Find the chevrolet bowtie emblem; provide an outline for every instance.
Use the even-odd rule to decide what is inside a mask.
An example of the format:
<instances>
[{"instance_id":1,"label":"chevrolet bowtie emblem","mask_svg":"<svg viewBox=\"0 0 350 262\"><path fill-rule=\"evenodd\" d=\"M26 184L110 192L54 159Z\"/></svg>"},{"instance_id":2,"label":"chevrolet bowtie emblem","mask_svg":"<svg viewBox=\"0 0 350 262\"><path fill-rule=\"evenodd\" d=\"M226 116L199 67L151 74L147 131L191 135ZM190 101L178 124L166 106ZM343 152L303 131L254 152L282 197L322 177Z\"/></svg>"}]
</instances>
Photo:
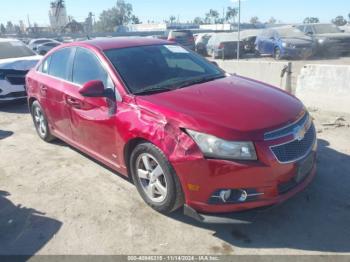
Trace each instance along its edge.
<instances>
[{"instance_id":1,"label":"chevrolet bowtie emblem","mask_svg":"<svg viewBox=\"0 0 350 262\"><path fill-rule=\"evenodd\" d=\"M294 139L295 139L299 141L303 140L305 136L306 132L306 126L297 126L293 131Z\"/></svg>"}]
</instances>

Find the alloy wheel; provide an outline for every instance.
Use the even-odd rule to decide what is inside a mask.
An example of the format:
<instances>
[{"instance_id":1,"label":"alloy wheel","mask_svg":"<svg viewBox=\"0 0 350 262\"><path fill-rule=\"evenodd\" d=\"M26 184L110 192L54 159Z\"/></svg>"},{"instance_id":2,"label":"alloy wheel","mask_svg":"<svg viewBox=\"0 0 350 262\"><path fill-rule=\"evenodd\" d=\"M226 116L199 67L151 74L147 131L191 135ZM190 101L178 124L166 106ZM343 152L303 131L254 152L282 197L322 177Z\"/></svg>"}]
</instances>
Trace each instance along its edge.
<instances>
[{"instance_id":1,"label":"alloy wheel","mask_svg":"<svg viewBox=\"0 0 350 262\"><path fill-rule=\"evenodd\" d=\"M166 199L168 192L167 182L166 177L162 168L158 162L151 154L147 153L143 153L137 158L136 165L136 169L137 175L143 190L147 197L152 201L156 203L161 203Z\"/></svg>"}]
</instances>

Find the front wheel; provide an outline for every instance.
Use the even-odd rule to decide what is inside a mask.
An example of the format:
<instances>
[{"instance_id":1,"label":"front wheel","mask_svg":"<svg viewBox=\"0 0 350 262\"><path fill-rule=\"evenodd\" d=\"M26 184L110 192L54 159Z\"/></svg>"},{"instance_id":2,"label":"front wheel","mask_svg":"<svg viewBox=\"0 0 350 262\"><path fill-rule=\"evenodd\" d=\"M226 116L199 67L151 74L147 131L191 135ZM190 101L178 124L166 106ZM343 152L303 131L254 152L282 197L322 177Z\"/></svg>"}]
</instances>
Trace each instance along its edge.
<instances>
[{"instance_id":1,"label":"front wheel","mask_svg":"<svg viewBox=\"0 0 350 262\"><path fill-rule=\"evenodd\" d=\"M55 138L51 133L49 129L48 122L46 117L38 101L34 101L31 107L31 112L35 127L38 134L40 138L47 142L52 142Z\"/></svg>"},{"instance_id":2,"label":"front wheel","mask_svg":"<svg viewBox=\"0 0 350 262\"><path fill-rule=\"evenodd\" d=\"M145 202L155 210L162 213L169 213L176 210L183 205L184 199L181 185L174 170L164 154L159 148L150 143L142 143L137 146L132 153L130 159L130 169L133 180L138 191Z\"/></svg>"}]
</instances>

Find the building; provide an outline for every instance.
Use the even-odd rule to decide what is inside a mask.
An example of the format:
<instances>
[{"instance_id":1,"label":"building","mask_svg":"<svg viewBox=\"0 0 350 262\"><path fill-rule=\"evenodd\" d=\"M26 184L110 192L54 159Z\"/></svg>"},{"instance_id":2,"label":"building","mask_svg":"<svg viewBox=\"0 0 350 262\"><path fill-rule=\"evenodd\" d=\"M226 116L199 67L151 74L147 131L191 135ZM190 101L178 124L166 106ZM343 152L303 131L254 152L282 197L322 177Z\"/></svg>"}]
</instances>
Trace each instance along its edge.
<instances>
[{"instance_id":1,"label":"building","mask_svg":"<svg viewBox=\"0 0 350 262\"><path fill-rule=\"evenodd\" d=\"M52 1L50 4L50 9L49 14L50 24L53 31L61 31L68 23L68 18L66 8L64 1L65 0L55 0L57 1Z\"/></svg>"}]
</instances>

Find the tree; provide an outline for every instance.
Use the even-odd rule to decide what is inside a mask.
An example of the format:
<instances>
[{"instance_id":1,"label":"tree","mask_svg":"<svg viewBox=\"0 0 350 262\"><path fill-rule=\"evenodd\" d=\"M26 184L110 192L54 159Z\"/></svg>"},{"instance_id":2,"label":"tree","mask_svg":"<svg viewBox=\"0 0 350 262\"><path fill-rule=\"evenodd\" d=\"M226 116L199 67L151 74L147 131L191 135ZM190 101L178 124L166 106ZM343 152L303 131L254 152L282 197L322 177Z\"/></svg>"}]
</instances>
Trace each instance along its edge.
<instances>
[{"instance_id":1,"label":"tree","mask_svg":"<svg viewBox=\"0 0 350 262\"><path fill-rule=\"evenodd\" d=\"M255 16L250 19L250 23L255 25L256 24L260 23L259 18L256 16Z\"/></svg>"},{"instance_id":2,"label":"tree","mask_svg":"<svg viewBox=\"0 0 350 262\"><path fill-rule=\"evenodd\" d=\"M169 17L170 24L172 24L176 21L176 17L173 15Z\"/></svg>"},{"instance_id":3,"label":"tree","mask_svg":"<svg viewBox=\"0 0 350 262\"><path fill-rule=\"evenodd\" d=\"M137 16L133 15L132 14L131 20L132 24L141 24L141 21L140 20Z\"/></svg>"},{"instance_id":4,"label":"tree","mask_svg":"<svg viewBox=\"0 0 350 262\"><path fill-rule=\"evenodd\" d=\"M306 24L314 23L318 23L320 22L319 18L315 17L308 17L304 19L303 23Z\"/></svg>"},{"instance_id":5,"label":"tree","mask_svg":"<svg viewBox=\"0 0 350 262\"><path fill-rule=\"evenodd\" d=\"M100 16L100 20L96 23L96 31L112 32L115 31L116 27L119 26L127 24L131 21L132 21L132 14L133 8L131 4L127 3L123 0L117 0L117 2L115 6L109 9L103 11Z\"/></svg>"},{"instance_id":6,"label":"tree","mask_svg":"<svg viewBox=\"0 0 350 262\"><path fill-rule=\"evenodd\" d=\"M332 20L332 23L338 26L343 26L347 24L347 23L346 19L342 16L337 16L336 18Z\"/></svg>"},{"instance_id":7,"label":"tree","mask_svg":"<svg viewBox=\"0 0 350 262\"><path fill-rule=\"evenodd\" d=\"M203 24L203 19L199 17L196 17L193 22L194 24L198 25Z\"/></svg>"},{"instance_id":8,"label":"tree","mask_svg":"<svg viewBox=\"0 0 350 262\"><path fill-rule=\"evenodd\" d=\"M206 14L206 21L210 21L212 23L216 23L218 18L219 18L219 12L215 10L211 9L210 8L209 13Z\"/></svg>"},{"instance_id":9,"label":"tree","mask_svg":"<svg viewBox=\"0 0 350 262\"><path fill-rule=\"evenodd\" d=\"M3 23L2 25L1 23L0 28L0 33L2 34L6 34L6 29Z\"/></svg>"},{"instance_id":10,"label":"tree","mask_svg":"<svg viewBox=\"0 0 350 262\"><path fill-rule=\"evenodd\" d=\"M268 21L267 23L270 24L276 24L277 20L273 17L271 17Z\"/></svg>"},{"instance_id":11,"label":"tree","mask_svg":"<svg viewBox=\"0 0 350 262\"><path fill-rule=\"evenodd\" d=\"M12 22L10 21L8 21L6 27L7 34L8 33L13 33L14 31L14 26Z\"/></svg>"},{"instance_id":12,"label":"tree","mask_svg":"<svg viewBox=\"0 0 350 262\"><path fill-rule=\"evenodd\" d=\"M230 22L235 23L235 19L238 15L238 9L236 8L228 7L226 14L226 20L228 21L232 21Z\"/></svg>"}]
</instances>

